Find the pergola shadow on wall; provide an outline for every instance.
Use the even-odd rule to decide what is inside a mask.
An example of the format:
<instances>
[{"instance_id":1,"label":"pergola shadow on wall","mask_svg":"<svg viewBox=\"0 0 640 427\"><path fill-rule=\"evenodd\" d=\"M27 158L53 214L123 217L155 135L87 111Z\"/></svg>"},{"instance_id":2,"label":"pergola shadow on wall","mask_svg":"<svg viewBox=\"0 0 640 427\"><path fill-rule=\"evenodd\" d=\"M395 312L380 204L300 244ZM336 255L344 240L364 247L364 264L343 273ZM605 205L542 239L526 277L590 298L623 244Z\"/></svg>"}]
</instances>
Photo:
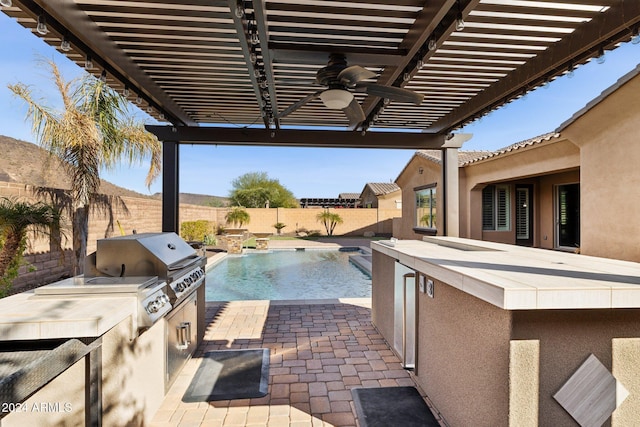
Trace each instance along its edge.
<instances>
[{"instance_id":1,"label":"pergola shadow on wall","mask_svg":"<svg viewBox=\"0 0 640 427\"><path fill-rule=\"evenodd\" d=\"M178 231L179 147L182 143L196 144L428 149L443 149L445 209L457 210L456 175L446 169L457 169L456 150L467 137L452 135L462 126L595 58L638 35L640 2L636 0L354 0L347 2L326 1L256 0L115 1L111 0L14 0L2 10L81 66L92 63L90 70L165 125L147 126L164 144L163 199L163 230ZM349 102L345 108L328 108L320 95L333 88ZM457 234L457 212L445 215L445 234ZM348 66L357 66L343 76L336 71ZM337 68L326 68L330 59ZM220 126L232 122L236 127Z\"/></svg>"}]
</instances>

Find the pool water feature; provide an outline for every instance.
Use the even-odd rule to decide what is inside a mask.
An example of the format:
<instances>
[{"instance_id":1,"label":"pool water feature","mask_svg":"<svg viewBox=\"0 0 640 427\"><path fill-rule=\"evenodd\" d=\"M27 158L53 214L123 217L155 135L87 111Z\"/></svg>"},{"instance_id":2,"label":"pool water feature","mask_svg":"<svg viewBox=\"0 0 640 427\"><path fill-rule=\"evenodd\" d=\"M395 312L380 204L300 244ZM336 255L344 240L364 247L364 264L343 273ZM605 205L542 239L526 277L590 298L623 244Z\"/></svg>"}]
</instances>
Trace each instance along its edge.
<instances>
[{"instance_id":1,"label":"pool water feature","mask_svg":"<svg viewBox=\"0 0 640 427\"><path fill-rule=\"evenodd\" d=\"M266 253L251 253L238 256L229 255L206 273L206 301L257 300L290 300L340 298L358 298L371 296L371 277L349 261L349 257L353 252L309 250L299 251L270 251Z\"/></svg>"}]
</instances>

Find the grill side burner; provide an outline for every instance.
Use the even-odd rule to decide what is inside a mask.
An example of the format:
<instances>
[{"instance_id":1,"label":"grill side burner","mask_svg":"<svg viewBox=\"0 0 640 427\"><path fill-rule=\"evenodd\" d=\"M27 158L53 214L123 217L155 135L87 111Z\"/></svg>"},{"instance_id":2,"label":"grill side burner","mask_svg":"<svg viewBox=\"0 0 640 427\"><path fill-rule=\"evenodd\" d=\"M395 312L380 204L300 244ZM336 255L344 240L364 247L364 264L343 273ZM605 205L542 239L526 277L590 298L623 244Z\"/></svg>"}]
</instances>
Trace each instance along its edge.
<instances>
[{"instance_id":1,"label":"grill side burner","mask_svg":"<svg viewBox=\"0 0 640 427\"><path fill-rule=\"evenodd\" d=\"M157 321L171 311L173 307L166 292L166 282L158 280L157 276L100 277L87 278L79 276L40 287L34 290L34 294L38 297L102 297L135 296L137 300L137 327L138 331L151 327Z\"/></svg>"}]
</instances>

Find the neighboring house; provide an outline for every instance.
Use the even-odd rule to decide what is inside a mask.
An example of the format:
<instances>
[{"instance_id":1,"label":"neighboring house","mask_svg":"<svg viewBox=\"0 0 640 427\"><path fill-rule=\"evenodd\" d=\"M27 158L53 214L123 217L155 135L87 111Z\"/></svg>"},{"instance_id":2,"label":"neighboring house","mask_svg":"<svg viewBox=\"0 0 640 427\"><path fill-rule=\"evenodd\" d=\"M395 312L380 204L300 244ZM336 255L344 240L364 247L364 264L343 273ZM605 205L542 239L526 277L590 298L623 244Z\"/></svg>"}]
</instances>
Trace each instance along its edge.
<instances>
[{"instance_id":1,"label":"neighboring house","mask_svg":"<svg viewBox=\"0 0 640 427\"><path fill-rule=\"evenodd\" d=\"M361 207L366 208L395 209L401 209L402 203L402 192L400 187L395 183L367 183L363 189L359 197L361 201Z\"/></svg>"},{"instance_id":2,"label":"neighboring house","mask_svg":"<svg viewBox=\"0 0 640 427\"><path fill-rule=\"evenodd\" d=\"M557 131L524 141L494 152L473 152L459 151L459 237L578 252L584 254L640 262L640 246L636 240L640 233L640 202L634 193L640 185L640 145L637 140L640 113L637 108L637 95L640 91L640 67L622 78L560 127ZM419 150L410 160L396 180L403 193L402 219L394 228L394 236L401 238L420 238L426 234L442 234L443 213L436 207L444 205L441 193L441 152L437 150Z\"/></svg>"}]
</instances>

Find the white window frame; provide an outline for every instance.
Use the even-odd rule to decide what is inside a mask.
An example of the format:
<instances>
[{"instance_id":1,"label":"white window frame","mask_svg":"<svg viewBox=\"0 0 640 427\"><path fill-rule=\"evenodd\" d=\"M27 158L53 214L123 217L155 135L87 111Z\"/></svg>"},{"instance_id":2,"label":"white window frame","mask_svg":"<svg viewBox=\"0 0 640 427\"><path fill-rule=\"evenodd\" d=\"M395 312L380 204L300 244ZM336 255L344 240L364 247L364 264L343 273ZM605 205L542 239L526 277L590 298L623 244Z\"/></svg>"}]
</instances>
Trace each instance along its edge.
<instances>
[{"instance_id":1,"label":"white window frame","mask_svg":"<svg viewBox=\"0 0 640 427\"><path fill-rule=\"evenodd\" d=\"M414 189L414 201L416 216L416 228L428 230L437 230L437 184L431 184L427 186L418 187ZM429 198L431 201L428 207L419 207L418 204L419 199L418 196L419 193L427 193ZM427 214L419 215L419 209L428 209L431 220L423 225L422 226L421 218Z\"/></svg>"}]
</instances>

